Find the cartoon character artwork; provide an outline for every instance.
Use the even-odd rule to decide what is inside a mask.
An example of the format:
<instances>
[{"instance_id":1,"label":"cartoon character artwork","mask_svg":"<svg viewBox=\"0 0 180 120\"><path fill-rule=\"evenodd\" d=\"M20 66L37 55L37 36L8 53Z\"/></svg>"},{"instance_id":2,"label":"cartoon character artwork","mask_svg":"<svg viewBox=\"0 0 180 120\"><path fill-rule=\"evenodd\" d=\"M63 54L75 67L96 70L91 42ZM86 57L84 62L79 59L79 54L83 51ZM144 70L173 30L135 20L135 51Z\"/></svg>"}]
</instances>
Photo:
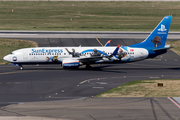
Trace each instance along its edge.
<instances>
[{"instance_id":1,"label":"cartoon character artwork","mask_svg":"<svg viewBox=\"0 0 180 120\"><path fill-rule=\"evenodd\" d=\"M52 56L50 57L46 57L46 61L49 62L58 62L58 56Z\"/></svg>"},{"instance_id":2,"label":"cartoon character artwork","mask_svg":"<svg viewBox=\"0 0 180 120\"><path fill-rule=\"evenodd\" d=\"M46 57L46 61L49 61L49 57Z\"/></svg>"},{"instance_id":3,"label":"cartoon character artwork","mask_svg":"<svg viewBox=\"0 0 180 120\"><path fill-rule=\"evenodd\" d=\"M99 52L98 51L95 47L94 50L91 55L92 56L101 56L101 53Z\"/></svg>"},{"instance_id":4,"label":"cartoon character artwork","mask_svg":"<svg viewBox=\"0 0 180 120\"><path fill-rule=\"evenodd\" d=\"M122 48L119 48L118 54L117 57L121 59L122 58L127 56L127 52L124 52Z\"/></svg>"},{"instance_id":5,"label":"cartoon character artwork","mask_svg":"<svg viewBox=\"0 0 180 120\"><path fill-rule=\"evenodd\" d=\"M80 53L75 51L74 47L72 50L72 52L71 52L66 48L65 48L68 53L72 55L72 57L79 57L80 55Z\"/></svg>"},{"instance_id":6,"label":"cartoon character artwork","mask_svg":"<svg viewBox=\"0 0 180 120\"><path fill-rule=\"evenodd\" d=\"M54 56L52 60L54 62L58 62L58 58L57 60L58 56Z\"/></svg>"},{"instance_id":7,"label":"cartoon character artwork","mask_svg":"<svg viewBox=\"0 0 180 120\"><path fill-rule=\"evenodd\" d=\"M153 41L151 38L151 42L155 45L153 46L156 47L162 44L161 39L161 37L157 36L155 36Z\"/></svg>"}]
</instances>

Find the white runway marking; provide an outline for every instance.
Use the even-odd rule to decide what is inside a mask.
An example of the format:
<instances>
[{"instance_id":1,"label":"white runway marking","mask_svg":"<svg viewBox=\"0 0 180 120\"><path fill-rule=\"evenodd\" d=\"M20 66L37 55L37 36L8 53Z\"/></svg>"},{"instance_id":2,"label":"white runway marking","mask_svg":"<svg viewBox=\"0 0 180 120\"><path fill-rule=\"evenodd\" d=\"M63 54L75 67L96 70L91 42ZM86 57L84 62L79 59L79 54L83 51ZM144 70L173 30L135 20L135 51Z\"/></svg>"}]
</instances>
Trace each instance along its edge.
<instances>
[{"instance_id":1,"label":"white runway marking","mask_svg":"<svg viewBox=\"0 0 180 120\"><path fill-rule=\"evenodd\" d=\"M12 34L14 33L2 34L0 32L0 35L9 35L7 36L11 35L11 36L15 35L19 36L20 35L26 35L24 36L31 35L40 35L38 34Z\"/></svg>"},{"instance_id":2,"label":"white runway marking","mask_svg":"<svg viewBox=\"0 0 180 120\"><path fill-rule=\"evenodd\" d=\"M98 84L108 84L105 82L95 82Z\"/></svg>"}]
</instances>

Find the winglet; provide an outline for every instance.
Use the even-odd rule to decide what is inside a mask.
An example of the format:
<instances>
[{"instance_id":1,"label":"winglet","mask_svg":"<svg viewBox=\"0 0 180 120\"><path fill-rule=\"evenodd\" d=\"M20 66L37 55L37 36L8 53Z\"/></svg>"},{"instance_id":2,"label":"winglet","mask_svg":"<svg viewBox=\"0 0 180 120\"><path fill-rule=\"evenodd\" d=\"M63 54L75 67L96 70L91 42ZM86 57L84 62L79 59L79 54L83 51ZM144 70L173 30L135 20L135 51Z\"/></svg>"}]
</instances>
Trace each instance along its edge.
<instances>
[{"instance_id":1,"label":"winglet","mask_svg":"<svg viewBox=\"0 0 180 120\"><path fill-rule=\"evenodd\" d=\"M111 41L110 39L105 45L104 47L108 47Z\"/></svg>"},{"instance_id":2,"label":"winglet","mask_svg":"<svg viewBox=\"0 0 180 120\"><path fill-rule=\"evenodd\" d=\"M112 55L117 55L119 48L121 45L120 43L114 51Z\"/></svg>"}]
</instances>

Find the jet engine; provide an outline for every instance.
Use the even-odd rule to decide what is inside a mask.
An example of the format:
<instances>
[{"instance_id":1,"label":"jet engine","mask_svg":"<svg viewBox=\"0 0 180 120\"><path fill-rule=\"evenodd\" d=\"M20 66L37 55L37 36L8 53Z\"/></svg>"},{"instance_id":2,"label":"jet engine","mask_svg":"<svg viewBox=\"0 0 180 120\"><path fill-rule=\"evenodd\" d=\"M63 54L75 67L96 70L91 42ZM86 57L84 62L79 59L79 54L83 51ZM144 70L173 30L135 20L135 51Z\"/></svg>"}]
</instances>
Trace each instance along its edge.
<instances>
[{"instance_id":1,"label":"jet engine","mask_svg":"<svg viewBox=\"0 0 180 120\"><path fill-rule=\"evenodd\" d=\"M66 59L68 60L63 60L62 64L63 68L79 68L80 64L79 65L79 60Z\"/></svg>"}]
</instances>

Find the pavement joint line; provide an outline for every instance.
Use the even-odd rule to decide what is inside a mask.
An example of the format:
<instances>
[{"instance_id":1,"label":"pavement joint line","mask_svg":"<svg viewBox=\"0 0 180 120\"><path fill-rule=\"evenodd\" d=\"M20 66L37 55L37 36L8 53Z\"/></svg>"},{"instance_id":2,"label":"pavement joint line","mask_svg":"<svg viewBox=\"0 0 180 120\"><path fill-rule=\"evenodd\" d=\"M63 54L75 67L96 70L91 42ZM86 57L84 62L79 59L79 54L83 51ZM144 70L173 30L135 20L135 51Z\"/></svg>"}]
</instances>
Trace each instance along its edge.
<instances>
[{"instance_id":1,"label":"pavement joint line","mask_svg":"<svg viewBox=\"0 0 180 120\"><path fill-rule=\"evenodd\" d=\"M79 97L51 97L53 96L49 97L50 96L46 97L43 98L62 98L67 99L68 98L77 99ZM60 99L60 101L61 101L61 100Z\"/></svg>"},{"instance_id":2,"label":"pavement joint line","mask_svg":"<svg viewBox=\"0 0 180 120\"><path fill-rule=\"evenodd\" d=\"M0 73L0 75L10 74L19 73L30 72L28 71L17 71L13 72L10 72Z\"/></svg>"},{"instance_id":3,"label":"pavement joint line","mask_svg":"<svg viewBox=\"0 0 180 120\"><path fill-rule=\"evenodd\" d=\"M30 70L31 71L28 70L26 71L18 71L10 72L0 73L0 75L10 74L21 73L31 72L38 71L43 71L41 70L32 70L34 71Z\"/></svg>"},{"instance_id":4,"label":"pavement joint line","mask_svg":"<svg viewBox=\"0 0 180 120\"><path fill-rule=\"evenodd\" d=\"M92 87L95 89L104 89L104 87Z\"/></svg>"},{"instance_id":5,"label":"pavement joint line","mask_svg":"<svg viewBox=\"0 0 180 120\"><path fill-rule=\"evenodd\" d=\"M65 98L65 100L54 100L57 101L65 101L69 100L70 102L70 100L83 99L87 99L87 97L50 97L53 98ZM26 104L27 103L35 103L48 102L53 102L51 101L33 101L29 102L28 100L28 102L22 101L20 102L9 102L7 103L13 104L17 104L22 103ZM68 98L73 98L71 99L66 99ZM46 98L45 96L44 98ZM49 98L48 96L47 98ZM1 101L0 103L2 103Z\"/></svg>"},{"instance_id":6,"label":"pavement joint line","mask_svg":"<svg viewBox=\"0 0 180 120\"><path fill-rule=\"evenodd\" d=\"M152 60L157 61L161 61L163 59L144 59L147 60Z\"/></svg>"},{"instance_id":7,"label":"pavement joint line","mask_svg":"<svg viewBox=\"0 0 180 120\"><path fill-rule=\"evenodd\" d=\"M129 64L141 66L152 66L161 67L163 66L155 65L150 65L140 64L130 63L126 63Z\"/></svg>"}]
</instances>

